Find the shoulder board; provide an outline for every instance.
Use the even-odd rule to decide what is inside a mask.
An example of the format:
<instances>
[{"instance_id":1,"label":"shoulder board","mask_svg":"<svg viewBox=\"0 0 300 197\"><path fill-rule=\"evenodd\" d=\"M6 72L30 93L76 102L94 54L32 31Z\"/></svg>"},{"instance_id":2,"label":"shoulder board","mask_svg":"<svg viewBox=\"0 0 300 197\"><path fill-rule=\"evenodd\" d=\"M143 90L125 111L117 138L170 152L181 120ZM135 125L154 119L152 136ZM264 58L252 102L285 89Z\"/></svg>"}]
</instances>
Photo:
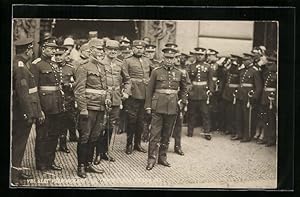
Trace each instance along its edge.
<instances>
[{"instance_id":1,"label":"shoulder board","mask_svg":"<svg viewBox=\"0 0 300 197\"><path fill-rule=\"evenodd\" d=\"M133 55L131 53L131 55L124 57L124 59L128 59L132 57Z\"/></svg>"},{"instance_id":2,"label":"shoulder board","mask_svg":"<svg viewBox=\"0 0 300 197\"><path fill-rule=\"evenodd\" d=\"M157 70L161 68L163 68L159 66L154 68L153 68L152 72L155 70Z\"/></svg>"},{"instance_id":3,"label":"shoulder board","mask_svg":"<svg viewBox=\"0 0 300 197\"><path fill-rule=\"evenodd\" d=\"M116 59L115 57L116 62L119 62L120 63L124 61L122 60L121 59L117 57Z\"/></svg>"},{"instance_id":4,"label":"shoulder board","mask_svg":"<svg viewBox=\"0 0 300 197\"><path fill-rule=\"evenodd\" d=\"M18 67L24 67L24 63L22 61L18 61Z\"/></svg>"},{"instance_id":5,"label":"shoulder board","mask_svg":"<svg viewBox=\"0 0 300 197\"><path fill-rule=\"evenodd\" d=\"M74 68L74 66L70 64L66 64L66 66L68 66L72 68Z\"/></svg>"},{"instance_id":6,"label":"shoulder board","mask_svg":"<svg viewBox=\"0 0 300 197\"><path fill-rule=\"evenodd\" d=\"M153 59L154 62L158 63L162 63L162 61L161 60Z\"/></svg>"},{"instance_id":7,"label":"shoulder board","mask_svg":"<svg viewBox=\"0 0 300 197\"><path fill-rule=\"evenodd\" d=\"M260 70L255 66L252 67L252 68L257 71Z\"/></svg>"},{"instance_id":8,"label":"shoulder board","mask_svg":"<svg viewBox=\"0 0 300 197\"><path fill-rule=\"evenodd\" d=\"M41 58L39 58L35 59L32 63L32 64L36 64L41 61Z\"/></svg>"}]
</instances>

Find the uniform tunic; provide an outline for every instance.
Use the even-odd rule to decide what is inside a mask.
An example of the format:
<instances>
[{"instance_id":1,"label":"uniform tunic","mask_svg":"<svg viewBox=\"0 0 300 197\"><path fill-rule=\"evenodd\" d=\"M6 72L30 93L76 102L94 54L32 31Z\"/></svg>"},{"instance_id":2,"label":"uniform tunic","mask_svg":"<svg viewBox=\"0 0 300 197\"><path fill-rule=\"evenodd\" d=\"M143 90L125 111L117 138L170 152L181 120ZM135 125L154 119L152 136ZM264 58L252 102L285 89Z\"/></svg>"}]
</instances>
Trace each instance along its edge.
<instances>
[{"instance_id":1,"label":"uniform tunic","mask_svg":"<svg viewBox=\"0 0 300 197\"><path fill-rule=\"evenodd\" d=\"M33 61L31 69L34 75L36 82L38 88L41 107L46 117L43 125L37 124L36 129L37 134L36 141L35 151L36 165L38 169L43 167L47 167L53 164L55 159L55 155L58 138L61 134L62 130L62 122L63 112L65 111L64 102L64 98L63 93L61 87L62 74L60 68L48 58L42 55L41 57Z\"/></svg>"},{"instance_id":2,"label":"uniform tunic","mask_svg":"<svg viewBox=\"0 0 300 197\"><path fill-rule=\"evenodd\" d=\"M34 76L30 70L31 63L22 56L18 55L13 59L13 104L12 106L13 110L13 114L12 121L13 119L12 130L12 166L16 167L12 169L12 180L18 179L20 171L16 170L15 168L20 168L24 155L33 120L41 117L41 108L37 90L36 83L34 79Z\"/></svg>"},{"instance_id":3,"label":"uniform tunic","mask_svg":"<svg viewBox=\"0 0 300 197\"><path fill-rule=\"evenodd\" d=\"M134 137L134 144L139 145L141 141L141 136L143 131L144 123L144 118L145 114L144 107L146 95L146 88L148 84L149 80L150 73L151 61L147 58L143 56L139 57L133 55L124 59L122 67L126 70L130 77L131 83L131 96L125 101L124 106L128 116L127 139L127 146L132 145Z\"/></svg>"},{"instance_id":4,"label":"uniform tunic","mask_svg":"<svg viewBox=\"0 0 300 197\"><path fill-rule=\"evenodd\" d=\"M170 67L162 66L153 70L151 76L147 90L147 96L145 104L145 108L153 110L152 116L149 146L148 153L148 163L154 163L159 153L158 159L162 160L162 161L167 159L167 153L169 142L169 138L171 134L174 127L174 122L176 118L176 114L178 113L178 100L181 99L183 103L187 102L187 78L185 74L176 67Z\"/></svg>"}]
</instances>

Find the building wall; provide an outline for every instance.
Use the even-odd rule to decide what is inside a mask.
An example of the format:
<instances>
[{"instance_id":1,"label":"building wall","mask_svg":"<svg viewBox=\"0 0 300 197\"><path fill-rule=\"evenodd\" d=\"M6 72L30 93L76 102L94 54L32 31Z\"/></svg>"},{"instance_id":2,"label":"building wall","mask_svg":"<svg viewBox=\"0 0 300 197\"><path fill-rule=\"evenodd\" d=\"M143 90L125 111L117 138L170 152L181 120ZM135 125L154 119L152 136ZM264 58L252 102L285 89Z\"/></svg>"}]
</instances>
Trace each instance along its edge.
<instances>
[{"instance_id":1,"label":"building wall","mask_svg":"<svg viewBox=\"0 0 300 197\"><path fill-rule=\"evenodd\" d=\"M176 27L176 42L180 48L183 52L187 53L193 48L197 46L205 48L211 48L216 50L220 52L220 55L225 55L236 54L241 55L246 52L250 52L253 46L253 42L254 22L250 21L177 21Z\"/></svg>"}]
</instances>

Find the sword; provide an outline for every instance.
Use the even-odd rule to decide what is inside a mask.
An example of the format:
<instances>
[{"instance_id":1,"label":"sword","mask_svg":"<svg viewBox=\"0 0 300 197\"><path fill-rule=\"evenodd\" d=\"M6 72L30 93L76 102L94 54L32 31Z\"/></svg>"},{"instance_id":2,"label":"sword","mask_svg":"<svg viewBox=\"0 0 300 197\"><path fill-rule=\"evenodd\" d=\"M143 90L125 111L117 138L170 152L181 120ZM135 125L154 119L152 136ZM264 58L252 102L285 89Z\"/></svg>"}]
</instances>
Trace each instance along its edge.
<instances>
[{"instance_id":1,"label":"sword","mask_svg":"<svg viewBox=\"0 0 300 197\"><path fill-rule=\"evenodd\" d=\"M249 132L248 130L250 139L251 137L251 127L252 119L251 121L252 117L252 104L250 102L250 98L252 98L254 93L254 91L252 90L248 92L248 99L247 108L249 108Z\"/></svg>"}]
</instances>

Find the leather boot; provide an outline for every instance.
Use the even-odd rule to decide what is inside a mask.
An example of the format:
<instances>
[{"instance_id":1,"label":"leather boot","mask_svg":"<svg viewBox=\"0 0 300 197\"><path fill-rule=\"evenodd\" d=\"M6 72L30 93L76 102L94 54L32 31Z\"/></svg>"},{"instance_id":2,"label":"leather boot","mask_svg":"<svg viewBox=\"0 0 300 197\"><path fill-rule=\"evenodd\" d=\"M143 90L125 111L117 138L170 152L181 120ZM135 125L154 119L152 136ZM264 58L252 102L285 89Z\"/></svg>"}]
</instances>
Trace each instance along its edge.
<instances>
[{"instance_id":1,"label":"leather boot","mask_svg":"<svg viewBox=\"0 0 300 197\"><path fill-rule=\"evenodd\" d=\"M97 154L95 158L93 163L95 164L93 165L99 165L101 161L101 157L100 154Z\"/></svg>"},{"instance_id":2,"label":"leather boot","mask_svg":"<svg viewBox=\"0 0 300 197\"><path fill-rule=\"evenodd\" d=\"M70 153L70 151L67 147L66 141L66 137L67 136L63 135L61 137L60 135L59 142L59 149L58 150L62 152L69 153Z\"/></svg>"},{"instance_id":3,"label":"leather boot","mask_svg":"<svg viewBox=\"0 0 300 197\"><path fill-rule=\"evenodd\" d=\"M188 126L187 136L189 137L193 137L193 128L189 127Z\"/></svg>"},{"instance_id":4,"label":"leather boot","mask_svg":"<svg viewBox=\"0 0 300 197\"><path fill-rule=\"evenodd\" d=\"M77 171L77 175L82 178L86 178L87 176L85 169L85 165L83 164L79 164L78 167Z\"/></svg>"},{"instance_id":5,"label":"leather boot","mask_svg":"<svg viewBox=\"0 0 300 197\"><path fill-rule=\"evenodd\" d=\"M85 169L86 158L87 150L87 144L82 144L78 143L77 146L77 154L78 164L77 175L82 178L86 178L87 177Z\"/></svg>"}]
</instances>

